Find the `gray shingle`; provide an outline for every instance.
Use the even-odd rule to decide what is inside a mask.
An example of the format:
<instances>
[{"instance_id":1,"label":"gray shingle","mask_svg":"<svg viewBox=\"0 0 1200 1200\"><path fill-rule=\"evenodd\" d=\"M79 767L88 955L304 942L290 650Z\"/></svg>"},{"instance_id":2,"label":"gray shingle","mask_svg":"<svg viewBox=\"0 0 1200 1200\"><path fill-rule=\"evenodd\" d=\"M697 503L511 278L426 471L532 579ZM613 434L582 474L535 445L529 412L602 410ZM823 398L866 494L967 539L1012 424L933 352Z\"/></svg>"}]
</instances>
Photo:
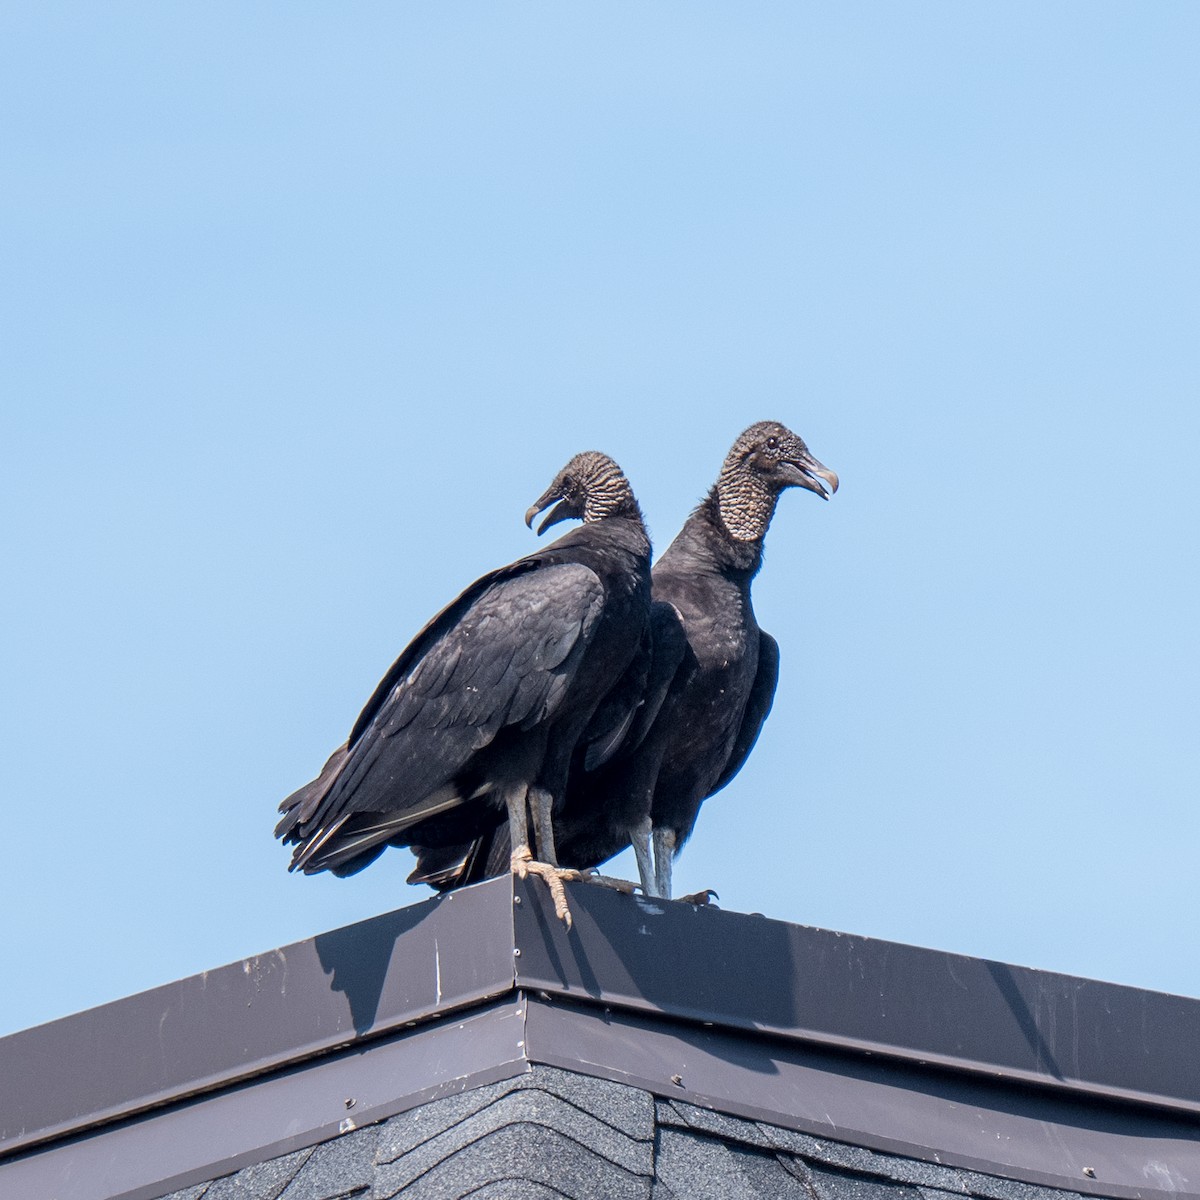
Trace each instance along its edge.
<instances>
[{"instance_id":1,"label":"gray shingle","mask_svg":"<svg viewBox=\"0 0 1200 1200\"><path fill-rule=\"evenodd\" d=\"M812 1194L771 1155L730 1145L718 1139L674 1128L662 1128L659 1137L657 1164L657 1180L678 1196L692 1200L812 1200Z\"/></svg>"},{"instance_id":2,"label":"gray shingle","mask_svg":"<svg viewBox=\"0 0 1200 1200\"><path fill-rule=\"evenodd\" d=\"M213 1181L202 1194L205 1200L276 1200L315 1151L308 1148L249 1166L233 1174Z\"/></svg>"},{"instance_id":3,"label":"gray shingle","mask_svg":"<svg viewBox=\"0 0 1200 1200\"><path fill-rule=\"evenodd\" d=\"M909 1158L879 1153L854 1145L811 1136L758 1122L759 1131L777 1148L812 1161L898 1182L963 1194L967 1191L961 1172L956 1169Z\"/></svg>"},{"instance_id":4,"label":"gray shingle","mask_svg":"<svg viewBox=\"0 0 1200 1200\"><path fill-rule=\"evenodd\" d=\"M659 1122L665 1125L689 1128L715 1136L727 1141L774 1150L775 1146L768 1135L757 1123L710 1110L680 1101L660 1101L657 1108Z\"/></svg>"},{"instance_id":5,"label":"gray shingle","mask_svg":"<svg viewBox=\"0 0 1200 1200\"><path fill-rule=\"evenodd\" d=\"M1083 1200L1079 1193L1064 1189L1055 1189L1028 1184L963 1169L961 1173L966 1191L973 1196L984 1197L990 1200Z\"/></svg>"},{"instance_id":6,"label":"gray shingle","mask_svg":"<svg viewBox=\"0 0 1200 1200\"><path fill-rule=\"evenodd\" d=\"M816 1197L816 1190L810 1165L800 1157L788 1154L777 1154L776 1157L782 1167L791 1174L804 1185L806 1191L812 1196Z\"/></svg>"},{"instance_id":7,"label":"gray shingle","mask_svg":"<svg viewBox=\"0 0 1200 1200\"><path fill-rule=\"evenodd\" d=\"M629 1137L646 1141L653 1141L655 1120L654 1099L650 1093L634 1087L559 1069L539 1066L521 1082L521 1086L534 1087L551 1092L608 1124Z\"/></svg>"},{"instance_id":8,"label":"gray shingle","mask_svg":"<svg viewBox=\"0 0 1200 1200\"><path fill-rule=\"evenodd\" d=\"M499 1098L490 1105L397 1158L381 1164L379 1176L389 1189L415 1179L471 1144L509 1125L521 1124L551 1129L631 1172L648 1176L653 1173L653 1151L651 1142L635 1141L557 1097L536 1089L521 1089Z\"/></svg>"},{"instance_id":9,"label":"gray shingle","mask_svg":"<svg viewBox=\"0 0 1200 1200\"><path fill-rule=\"evenodd\" d=\"M374 1159L379 1126L370 1126L335 1138L316 1147L311 1156L280 1196L279 1200L332 1200L363 1193L371 1188L374 1172Z\"/></svg>"},{"instance_id":10,"label":"gray shingle","mask_svg":"<svg viewBox=\"0 0 1200 1200\"><path fill-rule=\"evenodd\" d=\"M209 1183L201 1183L171 1193L160 1198L160 1200L200 1200L204 1193L205 1189L209 1187Z\"/></svg>"},{"instance_id":11,"label":"gray shingle","mask_svg":"<svg viewBox=\"0 0 1200 1200\"><path fill-rule=\"evenodd\" d=\"M392 1162L469 1118L505 1094L505 1084L492 1084L425 1104L384 1121L380 1129L376 1158L377 1163Z\"/></svg>"},{"instance_id":12,"label":"gray shingle","mask_svg":"<svg viewBox=\"0 0 1200 1200\"><path fill-rule=\"evenodd\" d=\"M676 1100L657 1101L656 1116L663 1129L691 1129L719 1139L730 1149L740 1146L786 1151L778 1160L800 1184L810 1183L823 1200L883 1200L884 1195L893 1200L960 1200L965 1194L985 1200L1082 1200L1076 1192L1046 1188L895 1155L882 1154L856 1145L819 1138L759 1122L751 1122ZM660 1161L658 1179L668 1182Z\"/></svg>"},{"instance_id":13,"label":"gray shingle","mask_svg":"<svg viewBox=\"0 0 1200 1200\"><path fill-rule=\"evenodd\" d=\"M564 1194L550 1187L521 1180L506 1179L486 1185L463 1196L461 1200L564 1200Z\"/></svg>"},{"instance_id":14,"label":"gray shingle","mask_svg":"<svg viewBox=\"0 0 1200 1200\"><path fill-rule=\"evenodd\" d=\"M378 1161L382 1163L393 1161L479 1112L504 1096L530 1089L557 1096L627 1137L650 1142L654 1135L654 1099L647 1093L631 1087L547 1067L539 1067L529 1073L432 1102L388 1120L383 1126L378 1149Z\"/></svg>"},{"instance_id":15,"label":"gray shingle","mask_svg":"<svg viewBox=\"0 0 1200 1200\"><path fill-rule=\"evenodd\" d=\"M758 1129L777 1147L810 1162L843 1169L892 1183L905 1184L939 1194L970 1195L989 1200L1082 1200L1078 1193L1070 1190L1047 1188L901 1156L885 1154L856 1145L819 1138L763 1123L757 1123Z\"/></svg>"},{"instance_id":16,"label":"gray shingle","mask_svg":"<svg viewBox=\"0 0 1200 1200\"><path fill-rule=\"evenodd\" d=\"M649 1200L651 1178L627 1171L556 1131L542 1126L523 1123L508 1124L436 1164L420 1177L409 1181L406 1172L391 1173L402 1163L381 1165L377 1170L372 1200L388 1200L401 1193L405 1200L456 1200L487 1185L510 1181L543 1185L573 1200Z\"/></svg>"},{"instance_id":17,"label":"gray shingle","mask_svg":"<svg viewBox=\"0 0 1200 1200\"><path fill-rule=\"evenodd\" d=\"M811 1182L818 1200L921 1200L919 1192L907 1185L897 1182L817 1164L808 1163Z\"/></svg>"}]
</instances>

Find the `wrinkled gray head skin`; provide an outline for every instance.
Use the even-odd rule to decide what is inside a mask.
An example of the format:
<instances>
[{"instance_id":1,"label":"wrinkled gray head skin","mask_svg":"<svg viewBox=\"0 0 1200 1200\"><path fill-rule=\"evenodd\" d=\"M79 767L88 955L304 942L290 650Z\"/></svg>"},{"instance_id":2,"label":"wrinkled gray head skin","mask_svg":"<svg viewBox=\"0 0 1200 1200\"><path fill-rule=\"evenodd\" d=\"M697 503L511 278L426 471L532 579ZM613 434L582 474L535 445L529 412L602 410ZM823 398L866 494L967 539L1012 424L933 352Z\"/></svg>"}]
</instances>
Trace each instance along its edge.
<instances>
[{"instance_id":1,"label":"wrinkled gray head skin","mask_svg":"<svg viewBox=\"0 0 1200 1200\"><path fill-rule=\"evenodd\" d=\"M638 508L630 485L617 463L604 453L588 451L576 455L563 467L550 486L525 514L525 522L530 528L535 517L551 505L556 504L537 529L539 535L553 525L568 519L580 519L587 523L613 516L638 514Z\"/></svg>"},{"instance_id":2,"label":"wrinkled gray head skin","mask_svg":"<svg viewBox=\"0 0 1200 1200\"><path fill-rule=\"evenodd\" d=\"M779 422L766 421L753 424L738 437L726 458L715 488L721 522L732 537L739 541L758 541L766 534L779 495L785 488L802 487L826 499L838 488L838 476L814 458L800 437Z\"/></svg>"}]
</instances>

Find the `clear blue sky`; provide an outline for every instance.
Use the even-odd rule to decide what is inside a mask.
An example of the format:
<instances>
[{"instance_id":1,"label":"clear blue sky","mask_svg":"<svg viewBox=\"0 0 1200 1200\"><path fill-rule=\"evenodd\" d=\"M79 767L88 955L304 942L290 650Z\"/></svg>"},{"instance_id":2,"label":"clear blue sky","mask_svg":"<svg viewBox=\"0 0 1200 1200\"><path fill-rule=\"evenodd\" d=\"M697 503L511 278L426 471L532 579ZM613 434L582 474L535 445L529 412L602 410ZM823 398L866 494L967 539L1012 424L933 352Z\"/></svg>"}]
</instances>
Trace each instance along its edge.
<instances>
[{"instance_id":1,"label":"clear blue sky","mask_svg":"<svg viewBox=\"0 0 1200 1200\"><path fill-rule=\"evenodd\" d=\"M782 679L774 712L749 766L706 810L675 874L680 892L711 885L736 910L1198 996L1198 636L1200 160L1199 8L1192 3L315 4L7 4L0 15L0 300L2 311L0 726L3 732L0 1031L32 1024L421 899L399 850L352 880L290 877L272 831L278 799L316 773L392 659L426 618L481 573L534 547L520 516L570 454L591 447L613 454L633 481L661 550L710 482L735 434L758 418L785 420L844 481L829 505L799 491L783 497L754 594L760 621L782 644Z\"/></svg>"}]
</instances>

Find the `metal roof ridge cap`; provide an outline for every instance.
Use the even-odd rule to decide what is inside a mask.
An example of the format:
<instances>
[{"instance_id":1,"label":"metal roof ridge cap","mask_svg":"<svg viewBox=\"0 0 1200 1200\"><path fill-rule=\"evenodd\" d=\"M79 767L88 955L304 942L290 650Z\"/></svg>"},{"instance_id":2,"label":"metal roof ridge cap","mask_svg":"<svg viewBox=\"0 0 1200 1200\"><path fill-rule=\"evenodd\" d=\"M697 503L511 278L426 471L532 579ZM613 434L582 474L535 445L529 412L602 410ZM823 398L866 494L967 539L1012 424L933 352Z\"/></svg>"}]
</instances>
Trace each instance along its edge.
<instances>
[{"instance_id":1,"label":"metal roof ridge cap","mask_svg":"<svg viewBox=\"0 0 1200 1200\"><path fill-rule=\"evenodd\" d=\"M423 905L433 906L453 899L456 893L449 892L423 897L414 903L322 931L315 934L252 954L242 956L192 974L158 984L55 1017L0 1035L0 1051L13 1041L107 1011L160 994L164 994L182 984L209 977L234 968L248 969L248 965L272 955L284 955L306 946L320 938L338 934L402 912L408 912Z\"/></svg>"},{"instance_id":2,"label":"metal roof ridge cap","mask_svg":"<svg viewBox=\"0 0 1200 1200\"><path fill-rule=\"evenodd\" d=\"M68 1113L46 1123L26 1124L0 1141L0 1161L42 1145L145 1114L169 1105L245 1083L259 1076L325 1057L354 1046L367 1047L372 1043L423 1026L446 1015L464 1012L516 991L516 948L511 884L489 880L471 890L488 908L498 902L506 907L495 924L504 931L495 955L503 957L503 970L456 994L449 1002L442 998L440 977L433 1001L379 1016L363 1029L341 1027L326 1035L282 1045L252 1060L216 1066L214 1070L173 1081L155 1082L133 1094L132 1089L111 1102ZM278 954L286 966L286 955L315 945L319 940L363 929L422 906L430 915L452 903L457 895L434 896L402 910L395 910L189 976L0 1038L0 1049L21 1047L34 1038L33 1052L48 1052L38 1041L55 1038L56 1032L86 1031L87 1023L147 1007L158 1008L178 995L180 989L221 973L250 975L249 965ZM407 931L396 936L393 946L404 939ZM502 893L491 899L485 892ZM441 975L440 962L434 968Z\"/></svg>"},{"instance_id":3,"label":"metal roof ridge cap","mask_svg":"<svg viewBox=\"0 0 1200 1200\"><path fill-rule=\"evenodd\" d=\"M518 941L530 952L520 962L517 984L574 1002L658 1016L755 1035L944 1069L1085 1098L1150 1107L1191 1116L1200 1115L1200 1089L1179 1084L1178 1071L1169 1069L1171 1028L1157 1025L1153 1070L1129 1070L1140 1056L1119 1052L1107 1062L1084 1059L1063 1072L1030 1041L1030 1053L1015 1058L1011 1043L1053 1031L1055 1015L1072 1017L1077 997L1090 996L1090 1009L1113 1002L1127 1019L1137 1003L1184 1017L1187 1028L1200 1028L1200 999L854 934L798 925L763 916L622 896L578 883L567 887L576 916L575 928L565 933L538 889L526 892L533 900L518 923ZM996 1035L1006 1031L993 1014L965 1040L931 1037L920 1020L892 1041L871 1036L877 1032L890 1036L897 1026L873 1020L856 1028L828 1010L828 1003L781 1006L801 1018L792 1022L772 1021L771 1006L717 992L715 1005L688 983L705 982L692 974L719 960L726 976L733 967L713 940L720 926L731 921L723 935L744 946L748 920L760 929L835 945L856 944L893 975L898 964L920 984L911 995L892 995L890 1000L925 1004L943 997L939 990L906 969L933 963L957 981L955 969L972 971L977 983L998 972L1044 989L1051 1006L1044 1015L1024 1014L1034 1025L1032 1034L1021 1025L1021 1012L1008 1021L1008 1047ZM681 958L668 970L654 935L669 932ZM1130 1036L1115 1022L1094 1027L1117 1047ZM951 1010L961 1018L973 1002L951 993ZM818 993L840 994L836 975L815 987ZM800 978L784 974L772 981L794 987ZM988 985L988 994L1009 1003L1006 993ZM804 1016L829 1017L828 1024L805 1022ZM636 934L648 935L638 952ZM891 1023L900 1009L886 1016Z\"/></svg>"},{"instance_id":4,"label":"metal roof ridge cap","mask_svg":"<svg viewBox=\"0 0 1200 1200\"><path fill-rule=\"evenodd\" d=\"M55 1141L75 1136L129 1119L137 1119L162 1108L213 1094L226 1088L239 1086L261 1076L311 1063L353 1048L366 1048L375 1042L393 1039L421 1029L439 1019L464 1013L496 1001L519 989L511 986L488 992L482 992L462 1002L430 1010L416 1017L382 1024L364 1033L322 1044L310 1044L292 1053L284 1053L262 1060L240 1073L215 1072L177 1089L165 1089L132 1104L117 1104L77 1120L65 1120L58 1125L40 1129L28 1138L14 1137L0 1143L0 1164L6 1159Z\"/></svg>"},{"instance_id":5,"label":"metal roof ridge cap","mask_svg":"<svg viewBox=\"0 0 1200 1200\"><path fill-rule=\"evenodd\" d=\"M533 991L566 1001L569 1005L655 1017L672 1023L751 1036L766 1042L798 1043L866 1058L886 1059L909 1066L926 1067L966 1076L982 1076L991 1082L1019 1084L1078 1098L1148 1107L1186 1116L1200 1116L1200 1102L1129 1088L1065 1078L1016 1067L1004 1067L981 1060L920 1051L881 1042L807 1029L785 1030L728 1019L724 1020L700 1015L698 1010L675 1009L612 995L596 997L579 994L552 984L540 983L535 986L518 978L517 990L525 995Z\"/></svg>"},{"instance_id":6,"label":"metal roof ridge cap","mask_svg":"<svg viewBox=\"0 0 1200 1200\"><path fill-rule=\"evenodd\" d=\"M431 1032L427 1026L409 1036L385 1038L362 1060L351 1047L293 1070L285 1070L47 1144L0 1160L0 1192L4 1197L62 1195L63 1200L102 1200L114 1196L145 1200L161 1195L164 1187L185 1188L272 1157L319 1144L444 1097L527 1073L531 1065L516 1039L524 1039L525 1024L511 999L506 996L461 1018L452 1015ZM114 1186L113 1171L123 1177L123 1186ZM276 1099L264 1100L263 1087ZM347 1107L342 1097L356 1099Z\"/></svg>"}]
</instances>

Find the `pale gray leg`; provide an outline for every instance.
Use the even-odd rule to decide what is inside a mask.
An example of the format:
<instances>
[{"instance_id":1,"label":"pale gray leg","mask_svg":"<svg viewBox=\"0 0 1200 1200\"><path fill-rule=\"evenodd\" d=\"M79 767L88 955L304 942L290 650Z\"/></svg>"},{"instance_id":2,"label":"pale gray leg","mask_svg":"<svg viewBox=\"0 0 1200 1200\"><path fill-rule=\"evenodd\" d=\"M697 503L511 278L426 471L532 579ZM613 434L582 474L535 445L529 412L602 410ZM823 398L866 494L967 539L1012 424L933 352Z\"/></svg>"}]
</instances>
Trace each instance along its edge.
<instances>
[{"instance_id":1,"label":"pale gray leg","mask_svg":"<svg viewBox=\"0 0 1200 1200\"><path fill-rule=\"evenodd\" d=\"M532 857L529 845L526 806L527 788L523 785L514 785L504 794L508 815L510 834L510 843L512 847L512 862L527 861Z\"/></svg>"},{"instance_id":2,"label":"pale gray leg","mask_svg":"<svg viewBox=\"0 0 1200 1200\"><path fill-rule=\"evenodd\" d=\"M529 789L529 799L536 833L538 858L549 865L557 867L557 859L554 841L552 817L553 805L553 798L545 789L534 787Z\"/></svg>"},{"instance_id":3,"label":"pale gray leg","mask_svg":"<svg viewBox=\"0 0 1200 1200\"><path fill-rule=\"evenodd\" d=\"M630 829L631 844L634 851L643 893L647 897L658 897L657 885L653 868L651 852L651 835L652 827L650 819L646 817Z\"/></svg>"},{"instance_id":4,"label":"pale gray leg","mask_svg":"<svg viewBox=\"0 0 1200 1200\"><path fill-rule=\"evenodd\" d=\"M531 874L540 876L549 888L557 916L570 928L572 921L563 884L563 880L577 880L582 877L578 871L565 870L557 866L552 827L552 796L542 789L521 787L506 795L509 813L510 832L514 848L510 859L512 872L522 879ZM534 860L528 841L525 801L527 794L532 807L539 852L545 861Z\"/></svg>"},{"instance_id":5,"label":"pale gray leg","mask_svg":"<svg viewBox=\"0 0 1200 1200\"><path fill-rule=\"evenodd\" d=\"M654 853L656 890L658 897L669 900L671 896L673 859L676 845L676 835L674 830L660 827L653 830L652 837Z\"/></svg>"}]
</instances>

